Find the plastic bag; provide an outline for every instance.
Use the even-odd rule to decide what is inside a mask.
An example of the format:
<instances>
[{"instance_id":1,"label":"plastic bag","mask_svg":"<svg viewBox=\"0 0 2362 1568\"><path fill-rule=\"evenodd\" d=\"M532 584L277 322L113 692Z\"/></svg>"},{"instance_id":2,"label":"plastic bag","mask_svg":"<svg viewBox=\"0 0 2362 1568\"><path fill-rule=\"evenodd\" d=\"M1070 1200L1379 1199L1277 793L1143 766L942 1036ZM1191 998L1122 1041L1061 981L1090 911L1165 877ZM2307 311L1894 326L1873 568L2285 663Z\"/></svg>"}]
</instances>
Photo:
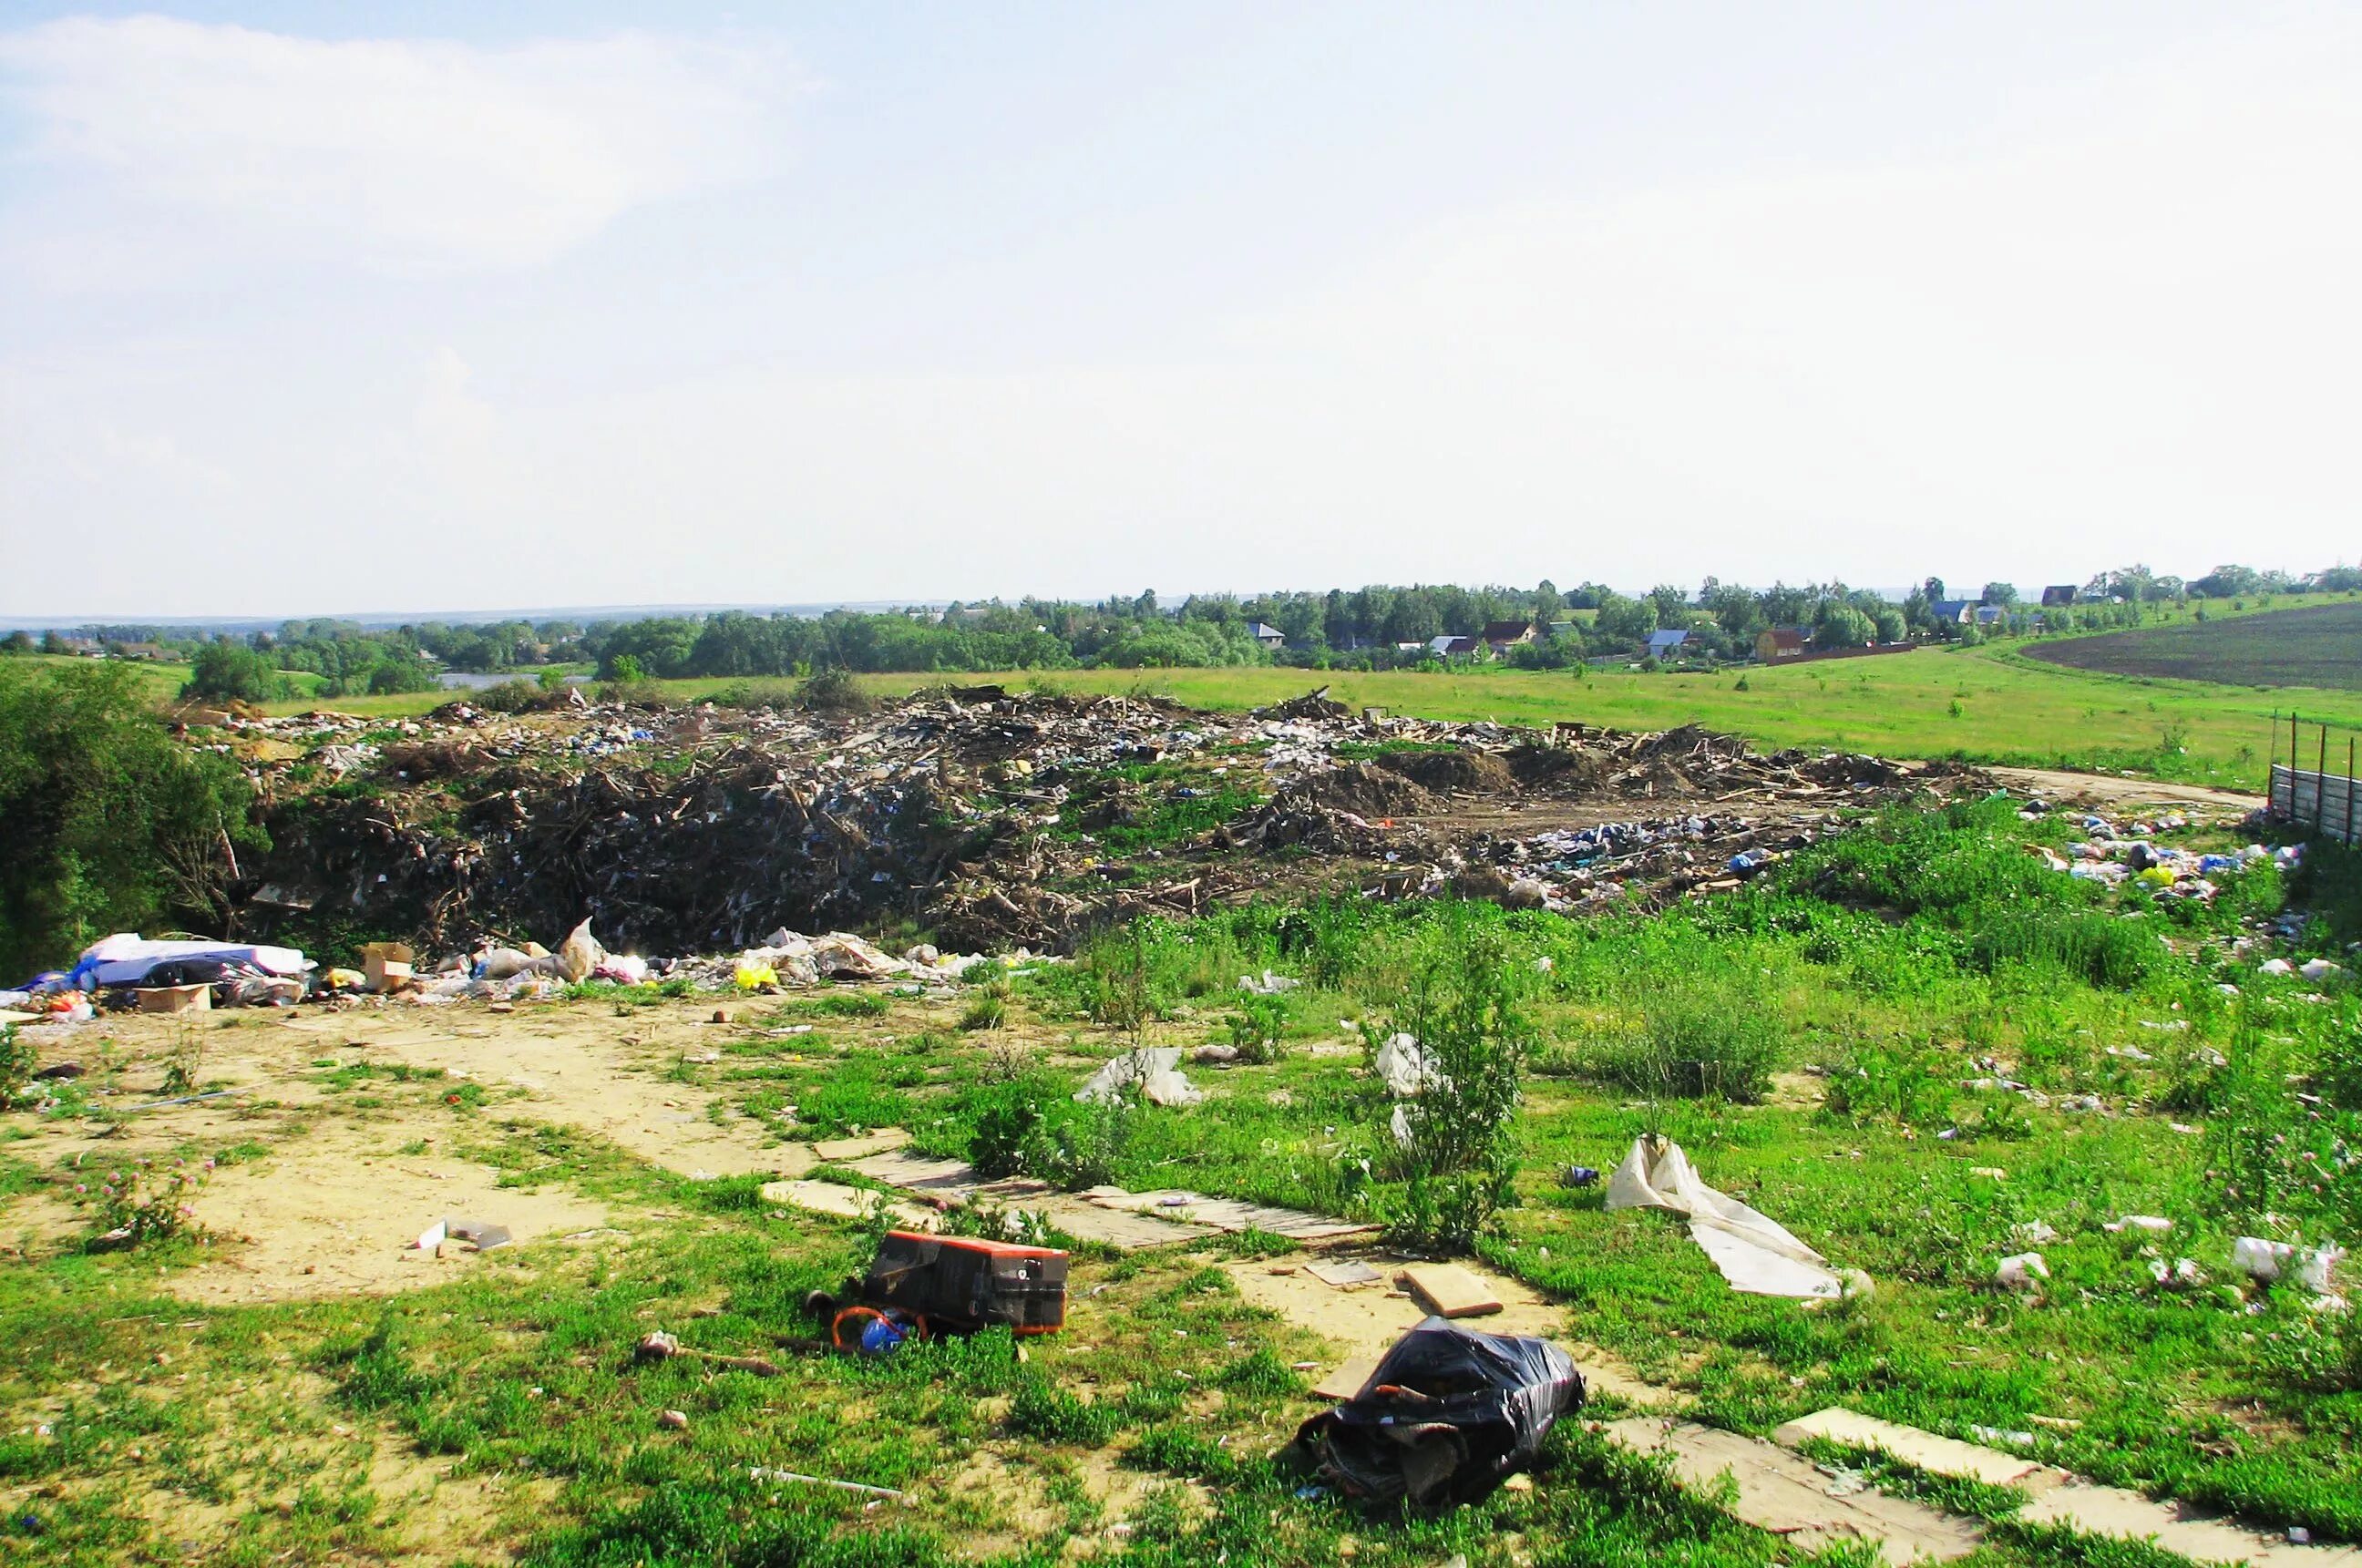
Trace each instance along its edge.
<instances>
[{"instance_id":1,"label":"plastic bag","mask_svg":"<svg viewBox=\"0 0 2362 1568\"><path fill-rule=\"evenodd\" d=\"M1348 1495L1384 1504L1405 1498L1420 1507L1481 1501L1511 1474L1530 1464L1554 1421L1582 1407L1584 1383L1565 1352L1540 1339L1487 1335L1440 1318L1429 1318L1398 1341L1352 1400L1305 1422L1294 1441L1314 1457L1325 1479Z\"/></svg>"},{"instance_id":2,"label":"plastic bag","mask_svg":"<svg viewBox=\"0 0 2362 1568\"><path fill-rule=\"evenodd\" d=\"M590 977L605 956L604 952L591 933L591 922L587 917L568 935L556 955L556 965L557 975L568 984L578 984Z\"/></svg>"}]
</instances>

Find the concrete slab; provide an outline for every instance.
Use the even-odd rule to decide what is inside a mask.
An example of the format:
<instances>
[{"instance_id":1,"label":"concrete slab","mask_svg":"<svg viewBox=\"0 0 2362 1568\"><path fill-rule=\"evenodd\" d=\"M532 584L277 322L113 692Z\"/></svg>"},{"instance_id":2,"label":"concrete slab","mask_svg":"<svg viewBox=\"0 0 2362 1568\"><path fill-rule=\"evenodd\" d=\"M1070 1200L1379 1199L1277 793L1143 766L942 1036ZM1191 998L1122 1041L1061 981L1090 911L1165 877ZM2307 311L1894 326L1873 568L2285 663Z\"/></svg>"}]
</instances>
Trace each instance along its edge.
<instances>
[{"instance_id":1,"label":"concrete slab","mask_svg":"<svg viewBox=\"0 0 2362 1568\"><path fill-rule=\"evenodd\" d=\"M1464 1268L1455 1264L1413 1264L1399 1273L1396 1279L1434 1314L1450 1320L1497 1314L1505 1306L1491 1289Z\"/></svg>"},{"instance_id":2,"label":"concrete slab","mask_svg":"<svg viewBox=\"0 0 2362 1568\"><path fill-rule=\"evenodd\" d=\"M1084 1197L1105 1207L1157 1213L1234 1233L1253 1228L1311 1245L1376 1235L1380 1228L1294 1209L1206 1197L1179 1188L1131 1193L1117 1187L1091 1188Z\"/></svg>"},{"instance_id":3,"label":"concrete slab","mask_svg":"<svg viewBox=\"0 0 2362 1568\"><path fill-rule=\"evenodd\" d=\"M1773 1433L1773 1441L1792 1449L1815 1437L1880 1452L1935 1474L2036 1491L2070 1479L2068 1473L2014 1454L1876 1419L1842 1408L1829 1408L1784 1425Z\"/></svg>"},{"instance_id":4,"label":"concrete slab","mask_svg":"<svg viewBox=\"0 0 2362 1568\"><path fill-rule=\"evenodd\" d=\"M1812 1463L1769 1442L1687 1422L1655 1418L1639 1418L1604 1424L1599 1430L1638 1452L1666 1454L1678 1479L1690 1487L1709 1488L1727 1472L1736 1483L1736 1493L1725 1509L1741 1521L1794 1540L1804 1551L1817 1551L1848 1540L1875 1543L1883 1561L1894 1564L1951 1561L1977 1551L1982 1532L1976 1521L1948 1515L1920 1504L1867 1490L1833 1493L1834 1481Z\"/></svg>"},{"instance_id":5,"label":"concrete slab","mask_svg":"<svg viewBox=\"0 0 2362 1568\"><path fill-rule=\"evenodd\" d=\"M910 1142L910 1133L902 1128L880 1128L862 1136L812 1143L811 1146L815 1156L822 1162L843 1163L900 1149Z\"/></svg>"},{"instance_id":6,"label":"concrete slab","mask_svg":"<svg viewBox=\"0 0 2362 1568\"><path fill-rule=\"evenodd\" d=\"M933 1230L941 1215L919 1205L894 1199L875 1191L816 1180L796 1179L765 1183L758 1191L765 1202L837 1218L864 1219L883 1208L906 1228Z\"/></svg>"},{"instance_id":7,"label":"concrete slab","mask_svg":"<svg viewBox=\"0 0 2362 1568\"><path fill-rule=\"evenodd\" d=\"M2013 1518L2022 1523L2064 1525L2086 1534L2152 1540L2161 1548L2201 1562L2253 1563L2276 1568L2356 1568L2362 1563L2362 1547L2293 1545L2281 1534L2253 1530L2235 1521L2125 1489L2104 1486L2080 1478L2038 1495Z\"/></svg>"}]
</instances>

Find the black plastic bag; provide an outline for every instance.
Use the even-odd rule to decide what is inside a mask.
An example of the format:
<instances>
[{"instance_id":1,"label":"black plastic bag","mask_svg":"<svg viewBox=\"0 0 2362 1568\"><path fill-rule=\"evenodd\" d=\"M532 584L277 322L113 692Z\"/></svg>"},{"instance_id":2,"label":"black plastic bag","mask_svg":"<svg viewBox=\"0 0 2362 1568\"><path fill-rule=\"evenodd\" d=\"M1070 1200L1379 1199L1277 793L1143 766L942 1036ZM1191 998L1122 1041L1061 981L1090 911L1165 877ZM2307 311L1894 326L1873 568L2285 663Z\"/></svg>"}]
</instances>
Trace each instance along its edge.
<instances>
[{"instance_id":1,"label":"black plastic bag","mask_svg":"<svg viewBox=\"0 0 2362 1568\"><path fill-rule=\"evenodd\" d=\"M1584 1402L1584 1383L1566 1353L1538 1338L1491 1336L1432 1316L1409 1331L1384 1358L1353 1399L1304 1423L1295 1441L1314 1457L1324 1477L1347 1495L1384 1503L1404 1498L1419 1507L1473 1502L1489 1496L1507 1475L1530 1464L1553 1422Z\"/></svg>"}]
</instances>

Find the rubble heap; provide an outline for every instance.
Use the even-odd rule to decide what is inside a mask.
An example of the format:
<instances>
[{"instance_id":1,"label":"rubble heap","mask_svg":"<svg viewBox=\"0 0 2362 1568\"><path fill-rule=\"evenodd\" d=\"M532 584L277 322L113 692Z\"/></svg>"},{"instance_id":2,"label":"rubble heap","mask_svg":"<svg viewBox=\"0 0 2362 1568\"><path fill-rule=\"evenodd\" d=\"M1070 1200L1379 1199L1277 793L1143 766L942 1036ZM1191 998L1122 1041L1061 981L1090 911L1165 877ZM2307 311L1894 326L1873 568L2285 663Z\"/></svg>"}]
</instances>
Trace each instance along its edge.
<instances>
[{"instance_id":1,"label":"rubble heap","mask_svg":"<svg viewBox=\"0 0 2362 1568\"><path fill-rule=\"evenodd\" d=\"M335 714L229 723L226 747L247 758L267 801L275 850L246 887L249 930L406 935L442 945L477 932L563 930L588 915L617 941L664 952L747 948L771 931L921 929L962 948L1060 945L1087 925L1146 908L1184 911L1274 888L1281 850L1290 889L1407 896L1455 891L1560 908L1636 893L1660 898L1745 872L1846 812L1959 773L1861 756L1754 754L1740 739L1692 727L1641 736L1563 724L1549 731L1353 715L1320 694L1247 715L1212 713L1154 699L1021 694L981 686L926 692L866 714L596 708L504 717L455 703L423 721L378 728Z\"/></svg>"}]
</instances>

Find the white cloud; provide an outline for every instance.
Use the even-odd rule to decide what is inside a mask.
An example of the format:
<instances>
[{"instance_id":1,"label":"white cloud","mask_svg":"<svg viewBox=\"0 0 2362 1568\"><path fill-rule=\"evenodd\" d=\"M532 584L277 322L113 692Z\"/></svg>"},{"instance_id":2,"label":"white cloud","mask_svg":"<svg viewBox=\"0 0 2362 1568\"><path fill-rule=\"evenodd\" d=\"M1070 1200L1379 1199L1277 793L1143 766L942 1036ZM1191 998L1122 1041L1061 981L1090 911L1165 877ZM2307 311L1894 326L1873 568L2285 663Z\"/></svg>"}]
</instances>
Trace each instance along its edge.
<instances>
[{"instance_id":1,"label":"white cloud","mask_svg":"<svg viewBox=\"0 0 2362 1568\"><path fill-rule=\"evenodd\" d=\"M778 107L800 82L778 50L748 42L722 46L630 32L600 39L479 48L446 41L306 39L240 28L145 17L121 20L66 19L0 37L0 70L8 100L37 127L36 156L59 171L55 212L72 239L46 238L42 254L60 270L83 247L121 267L118 241L172 234L235 255L337 259L406 275L525 266L557 256L636 206L760 173L777 151ZM183 254L154 257L160 268L186 264Z\"/></svg>"}]
</instances>

